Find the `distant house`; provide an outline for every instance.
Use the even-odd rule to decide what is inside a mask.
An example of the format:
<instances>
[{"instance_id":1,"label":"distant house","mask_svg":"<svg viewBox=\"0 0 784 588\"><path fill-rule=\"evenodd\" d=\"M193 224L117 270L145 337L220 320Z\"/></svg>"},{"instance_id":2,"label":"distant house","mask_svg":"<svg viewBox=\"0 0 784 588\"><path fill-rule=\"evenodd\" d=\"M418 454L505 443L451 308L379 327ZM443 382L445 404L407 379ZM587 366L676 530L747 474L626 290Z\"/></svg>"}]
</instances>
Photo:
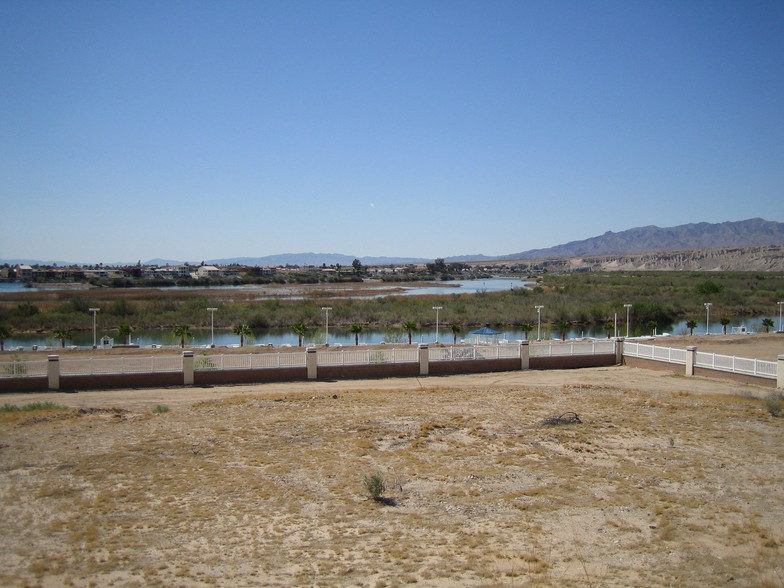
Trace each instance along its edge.
<instances>
[{"instance_id":1,"label":"distant house","mask_svg":"<svg viewBox=\"0 0 784 588\"><path fill-rule=\"evenodd\" d=\"M198 267L195 273L195 278L218 278L223 277L223 271L216 266L208 265L205 265Z\"/></svg>"},{"instance_id":2,"label":"distant house","mask_svg":"<svg viewBox=\"0 0 784 588\"><path fill-rule=\"evenodd\" d=\"M178 265L176 266L166 266L154 269L154 276L159 278L168 279L172 279L189 278L191 275L190 270L191 270L190 266L184 265Z\"/></svg>"},{"instance_id":3,"label":"distant house","mask_svg":"<svg viewBox=\"0 0 784 588\"><path fill-rule=\"evenodd\" d=\"M33 277L33 268L28 265L16 265L16 273L17 279L25 281L32 281Z\"/></svg>"}]
</instances>

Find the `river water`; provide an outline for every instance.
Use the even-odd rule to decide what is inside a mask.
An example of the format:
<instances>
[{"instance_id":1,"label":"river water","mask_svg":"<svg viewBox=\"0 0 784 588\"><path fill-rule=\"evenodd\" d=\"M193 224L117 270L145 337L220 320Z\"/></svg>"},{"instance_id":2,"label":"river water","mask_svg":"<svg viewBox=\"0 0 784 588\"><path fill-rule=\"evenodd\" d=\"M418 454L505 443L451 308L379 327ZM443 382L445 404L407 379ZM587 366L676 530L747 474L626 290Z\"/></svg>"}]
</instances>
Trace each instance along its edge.
<instances>
[{"instance_id":1,"label":"river water","mask_svg":"<svg viewBox=\"0 0 784 588\"><path fill-rule=\"evenodd\" d=\"M192 329L193 338L188 340L187 347L192 348L208 347L213 341L217 347L239 347L239 337L225 329L215 329L214 334L209 329ZM251 351L254 346L261 345L278 347L298 345L298 337L289 329L264 329L255 331L251 340L246 339L245 346ZM354 346L355 336L346 329L329 327L329 333L321 326L310 331L304 339L304 345L322 345L329 341L330 345ZM398 329L365 329L359 336L359 345L366 345L384 343L392 345L408 344L408 334ZM179 340L169 331L156 329L133 331L132 342L146 348L153 345L179 347ZM60 342L45 335L33 334L18 334L5 341L5 350L21 347L30 350L34 345L39 348L56 349L60 347ZM437 340L443 343L452 343L454 339L449 325L441 326L438 332L432 327L413 332L413 343L431 343ZM590 327L576 326L568 331L567 338L572 339L587 337L606 338L606 333L601 326ZM744 327L750 332L763 332L761 316L750 319L734 320L727 328L728 333L732 333L732 327ZM538 334L536 325L527 338L535 340L539 334L542 340L560 339L560 333L551 325L543 324ZM93 333L78 332L66 345L88 348L93 345ZM511 341L522 340L526 335L516 328L500 328L499 341ZM685 320L658 330L658 334L684 335L688 333ZM476 336L464 329L457 337L457 342L475 342ZM99 344L103 336L116 337L116 331L103 331L99 328L96 334ZM711 325L710 333L722 334L722 326L716 323ZM625 323L618 321L618 336L626 336ZM704 321L693 332L701 335L705 333ZM770 317L774 321L775 329L779 328L778 317ZM632 336L644 334L637 329L630 332Z\"/></svg>"},{"instance_id":2,"label":"river water","mask_svg":"<svg viewBox=\"0 0 784 588\"><path fill-rule=\"evenodd\" d=\"M516 288L530 287L530 282L518 279L493 278L482 280L464 280L438 283L433 285L411 287L402 283L403 290L393 295L428 295L435 294L495 292ZM224 329L192 329L193 338L188 341L187 346L193 348L207 347L211 345L232 347L239 346L239 337ZM278 347L298 345L298 337L289 329L261 329L254 332L252 339L244 343L251 351L254 346L261 345ZM329 333L322 327L312 329L304 339L304 345L320 345L324 344L350 346L355 344L355 336L346 329L329 327ZM55 349L60 347L60 342L44 334L16 334L5 341L5 350L17 348L31 349L34 345L40 349ZM133 331L132 342L143 347L156 346L179 346L179 342L170 331L157 329ZM359 344L364 345L383 343L400 345L408 342L408 334L400 330L376 329L365 329L359 336ZM451 343L455 340L448 324L437 330L430 327L413 333L412 341L416 343L429 343L434 342ZM585 326L578 325L567 331L567 340L587 337L606 338L606 333L601 325ZM731 333L733 327L745 327L748 332L763 332L762 317L733 319L726 332ZM543 323L540 330L534 324L534 331L528 334L529 339L560 339L560 333L551 325ZM67 346L93 347L93 332L76 332L71 340L66 342ZM683 335L688 333L685 320L659 327L657 334ZM525 339L525 333L516 328L500 328L499 341L513 341ZM99 328L95 335L99 345L102 337L117 338L116 331L106 331ZM457 342L474 342L476 337L464 329L457 337ZM625 317L619 314L617 325L617 336L626 336ZM22 290L21 284L2 283L0 291ZM710 333L722 334L722 326L717 321L710 324ZM632 325L630 335L649 335L638 326ZM705 334L707 325L703 322L694 330L695 334ZM768 316L774 323L774 329L779 329L779 316ZM238 288L253 288L253 286L241 286Z\"/></svg>"}]
</instances>

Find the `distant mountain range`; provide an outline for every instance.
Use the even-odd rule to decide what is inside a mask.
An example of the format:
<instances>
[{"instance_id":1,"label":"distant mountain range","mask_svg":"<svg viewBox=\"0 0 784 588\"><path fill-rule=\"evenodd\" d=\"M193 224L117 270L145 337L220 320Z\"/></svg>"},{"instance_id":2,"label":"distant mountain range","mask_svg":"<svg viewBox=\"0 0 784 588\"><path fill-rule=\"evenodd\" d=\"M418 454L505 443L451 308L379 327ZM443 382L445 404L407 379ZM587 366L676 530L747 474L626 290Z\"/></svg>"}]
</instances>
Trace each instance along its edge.
<instances>
[{"instance_id":1,"label":"distant mountain range","mask_svg":"<svg viewBox=\"0 0 784 588\"><path fill-rule=\"evenodd\" d=\"M718 223L695 223L666 228L661 228L653 225L635 228L616 233L610 231L600 236L543 249L536 249L495 257L480 255L464 255L444 258L449 262L505 261L514 260L566 258L603 255L621 255L665 251L773 245L784 245L784 223L755 218L749 220ZM364 257L332 253L290 253L257 257L242 257L204 260L207 264L222 265L238 264L251 266L304 265L337 265L350 266L354 259L359 259L363 265L379 265L432 262L430 258L384 257ZM0 259L0 263L15 264L70 265L67 261L50 262L25 259ZM144 264L166 265L183 263L176 260L152 259ZM132 265L119 263L106 265Z\"/></svg>"},{"instance_id":2,"label":"distant mountain range","mask_svg":"<svg viewBox=\"0 0 784 588\"><path fill-rule=\"evenodd\" d=\"M524 259L565 258L592 255L625 254L672 250L705 249L784 244L784 223L769 221L758 218L748 220L715 224L707 223L688 224L667 228L661 228L653 225L635 228L617 233L608 232L600 236L579 241L575 241L545 249L536 249L514 254L505 255L500 258L505 260Z\"/></svg>"}]
</instances>

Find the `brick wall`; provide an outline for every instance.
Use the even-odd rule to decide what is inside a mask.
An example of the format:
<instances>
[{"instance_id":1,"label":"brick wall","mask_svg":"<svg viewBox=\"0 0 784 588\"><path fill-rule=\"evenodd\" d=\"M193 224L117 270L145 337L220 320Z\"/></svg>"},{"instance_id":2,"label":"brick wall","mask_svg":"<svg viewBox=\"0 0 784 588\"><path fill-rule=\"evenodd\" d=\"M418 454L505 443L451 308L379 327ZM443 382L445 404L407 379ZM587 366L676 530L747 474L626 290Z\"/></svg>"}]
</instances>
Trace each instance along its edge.
<instances>
[{"instance_id":1,"label":"brick wall","mask_svg":"<svg viewBox=\"0 0 784 588\"><path fill-rule=\"evenodd\" d=\"M604 354L600 355L563 356L547 357L534 357L530 358L530 369L571 369L593 367L602 367L616 365L616 358L615 354Z\"/></svg>"},{"instance_id":2,"label":"brick wall","mask_svg":"<svg viewBox=\"0 0 784 588\"><path fill-rule=\"evenodd\" d=\"M194 385L213 385L243 383L255 383L289 381L307 380L307 370L303 367L296 367L294 368L281 368L250 370L212 370L196 371L194 374Z\"/></svg>"},{"instance_id":3,"label":"brick wall","mask_svg":"<svg viewBox=\"0 0 784 588\"><path fill-rule=\"evenodd\" d=\"M470 373L478 373L520 370L521 362L519 358L506 359L484 360L456 361L445 361L431 362L429 365L429 373L432 375L440 375Z\"/></svg>"},{"instance_id":4,"label":"brick wall","mask_svg":"<svg viewBox=\"0 0 784 588\"><path fill-rule=\"evenodd\" d=\"M25 378L0 378L0 392L6 393L35 392L48 390L48 377L27 377Z\"/></svg>"},{"instance_id":5,"label":"brick wall","mask_svg":"<svg viewBox=\"0 0 784 588\"><path fill-rule=\"evenodd\" d=\"M318 380L341 379L355 379L374 378L397 377L413 377L419 375L419 363L406 363L402 364L380 364L358 365L330 366L318 366Z\"/></svg>"},{"instance_id":6,"label":"brick wall","mask_svg":"<svg viewBox=\"0 0 784 588\"><path fill-rule=\"evenodd\" d=\"M72 376L60 376L60 390L66 390L120 388L138 388L161 387L183 385L183 373L175 372L171 373L129 374L115 374Z\"/></svg>"}]
</instances>

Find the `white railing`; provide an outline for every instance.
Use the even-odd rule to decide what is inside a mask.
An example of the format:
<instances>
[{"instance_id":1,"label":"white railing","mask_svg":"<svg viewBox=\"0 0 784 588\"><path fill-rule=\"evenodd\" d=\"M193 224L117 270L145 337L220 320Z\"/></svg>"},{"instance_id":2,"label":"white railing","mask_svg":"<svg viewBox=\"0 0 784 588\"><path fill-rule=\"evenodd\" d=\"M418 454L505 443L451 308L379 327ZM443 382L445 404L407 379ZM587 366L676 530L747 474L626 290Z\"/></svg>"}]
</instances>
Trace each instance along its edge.
<instances>
[{"instance_id":1,"label":"white railing","mask_svg":"<svg viewBox=\"0 0 784 588\"><path fill-rule=\"evenodd\" d=\"M361 349L355 350L345 349L330 351L319 351L317 354L317 366L366 365L393 363L405 363L418 362L418 349L412 348L410 349Z\"/></svg>"},{"instance_id":2,"label":"white railing","mask_svg":"<svg viewBox=\"0 0 784 588\"><path fill-rule=\"evenodd\" d=\"M520 346L516 344L500 344L498 345L464 346L456 347L433 347L429 349L429 357L430 361L455 361L485 359L512 359L520 357Z\"/></svg>"},{"instance_id":3,"label":"white railing","mask_svg":"<svg viewBox=\"0 0 784 588\"><path fill-rule=\"evenodd\" d=\"M670 363L685 365L687 351L683 349L670 348L631 342L624 342L623 354L627 356L648 359Z\"/></svg>"},{"instance_id":4,"label":"white railing","mask_svg":"<svg viewBox=\"0 0 784 588\"><path fill-rule=\"evenodd\" d=\"M773 379L777 379L777 362L708 353L697 351L694 366L735 373L744 374Z\"/></svg>"},{"instance_id":5,"label":"white railing","mask_svg":"<svg viewBox=\"0 0 784 588\"><path fill-rule=\"evenodd\" d=\"M482 359L511 359L520 357L520 344L499 344L497 345L487 345L452 347L434 347L429 350L431 361L452 361ZM529 344L529 357L542 357L588 355L609 354L615 353L615 341L610 341L550 342Z\"/></svg>"},{"instance_id":6,"label":"white railing","mask_svg":"<svg viewBox=\"0 0 784 588\"><path fill-rule=\"evenodd\" d=\"M163 373L182 372L182 357L176 356L152 356L150 357L122 357L102 358L68 359L60 360L60 375L66 376L125 374Z\"/></svg>"},{"instance_id":7,"label":"white railing","mask_svg":"<svg viewBox=\"0 0 784 588\"><path fill-rule=\"evenodd\" d=\"M116 357L73 359L66 358L59 361L60 376L68 376L181 372L183 368L183 356L165 356L135 357ZM194 355L194 371L209 371L306 367L306 352L291 352L286 353L265 353L202 355ZM415 348L393 349L344 349L335 350L320 350L317 354L317 366L324 366L390 364L414 363L419 361L419 350ZM449 361L511 359L520 357L520 344L499 344L493 345L431 347L428 351L430 361ZM614 353L614 341L593 341L589 342L552 342L531 344L529 348L531 357L583 355ZM9 362L0 362L0 377L41 377L47 375L47 360L24 361L18 360Z\"/></svg>"},{"instance_id":8,"label":"white railing","mask_svg":"<svg viewBox=\"0 0 784 588\"><path fill-rule=\"evenodd\" d=\"M722 355L697 351L694 366L699 367L772 379L777 379L777 362L757 359ZM634 357L675 364L686 365L688 350L642 344L626 341L624 345L623 352L624 356Z\"/></svg>"},{"instance_id":9,"label":"white railing","mask_svg":"<svg viewBox=\"0 0 784 588\"><path fill-rule=\"evenodd\" d=\"M615 353L615 340L603 340L601 341L550 342L530 344L530 357L572 356L577 355L589 355L610 354Z\"/></svg>"},{"instance_id":10,"label":"white railing","mask_svg":"<svg viewBox=\"0 0 784 588\"><path fill-rule=\"evenodd\" d=\"M35 360L29 361L15 360L11 361L0 362L0 378L38 377L47 377L47 360Z\"/></svg>"},{"instance_id":11,"label":"white railing","mask_svg":"<svg viewBox=\"0 0 784 588\"><path fill-rule=\"evenodd\" d=\"M294 367L305 367L305 352L293 352L291 353L232 354L210 355L198 356L194 357L194 370L199 371L254 369L268 369Z\"/></svg>"}]
</instances>

